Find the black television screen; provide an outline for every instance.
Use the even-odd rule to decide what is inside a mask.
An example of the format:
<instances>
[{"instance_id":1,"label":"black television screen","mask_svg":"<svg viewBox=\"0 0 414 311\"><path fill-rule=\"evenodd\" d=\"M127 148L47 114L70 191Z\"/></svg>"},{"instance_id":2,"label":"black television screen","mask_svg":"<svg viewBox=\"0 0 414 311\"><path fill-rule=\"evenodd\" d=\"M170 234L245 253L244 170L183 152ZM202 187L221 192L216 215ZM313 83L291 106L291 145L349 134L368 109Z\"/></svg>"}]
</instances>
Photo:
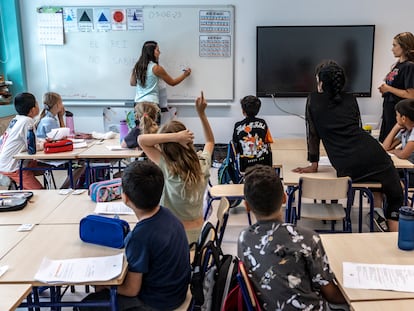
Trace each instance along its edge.
<instances>
[{"instance_id":1,"label":"black television screen","mask_svg":"<svg viewBox=\"0 0 414 311\"><path fill-rule=\"evenodd\" d=\"M316 90L315 69L318 64L325 60L335 60L344 68L347 78L345 90L359 97L367 97L371 96L374 39L375 25L354 25L350 26L257 26L257 42L256 93L258 97L305 97L311 92Z\"/></svg>"}]
</instances>

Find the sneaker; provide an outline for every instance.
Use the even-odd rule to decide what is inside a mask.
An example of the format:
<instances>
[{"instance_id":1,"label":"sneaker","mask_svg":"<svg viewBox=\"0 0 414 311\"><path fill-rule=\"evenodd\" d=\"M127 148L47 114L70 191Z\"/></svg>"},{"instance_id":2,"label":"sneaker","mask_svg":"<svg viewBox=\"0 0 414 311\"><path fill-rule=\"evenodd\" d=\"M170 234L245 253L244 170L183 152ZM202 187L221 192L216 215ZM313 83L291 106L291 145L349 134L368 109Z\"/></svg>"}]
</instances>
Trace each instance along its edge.
<instances>
[{"instance_id":1,"label":"sneaker","mask_svg":"<svg viewBox=\"0 0 414 311\"><path fill-rule=\"evenodd\" d=\"M389 230L387 224L386 219L382 216L376 211L374 211L373 221L374 223L374 228L376 228L378 232L388 232Z\"/></svg>"}]
</instances>

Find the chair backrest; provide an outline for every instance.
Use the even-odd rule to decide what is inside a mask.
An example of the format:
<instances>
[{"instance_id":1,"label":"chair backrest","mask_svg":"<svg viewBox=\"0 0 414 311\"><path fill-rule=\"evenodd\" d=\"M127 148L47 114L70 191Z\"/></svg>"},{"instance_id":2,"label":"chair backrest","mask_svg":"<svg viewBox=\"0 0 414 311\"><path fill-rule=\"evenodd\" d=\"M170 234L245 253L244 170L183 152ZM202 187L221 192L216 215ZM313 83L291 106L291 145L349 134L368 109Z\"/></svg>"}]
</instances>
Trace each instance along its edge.
<instances>
[{"instance_id":1,"label":"chair backrest","mask_svg":"<svg viewBox=\"0 0 414 311\"><path fill-rule=\"evenodd\" d=\"M345 199L350 198L350 192L352 189L352 183L350 177L326 178L320 178L314 177L302 176L299 181L299 198L307 198L319 200L332 200Z\"/></svg>"},{"instance_id":2,"label":"chair backrest","mask_svg":"<svg viewBox=\"0 0 414 311\"><path fill-rule=\"evenodd\" d=\"M227 223L228 218L229 214L230 204L227 198L223 197L220 200L219 205L217 211L217 217L216 232L218 236L218 238L219 244L221 244Z\"/></svg>"}]
</instances>

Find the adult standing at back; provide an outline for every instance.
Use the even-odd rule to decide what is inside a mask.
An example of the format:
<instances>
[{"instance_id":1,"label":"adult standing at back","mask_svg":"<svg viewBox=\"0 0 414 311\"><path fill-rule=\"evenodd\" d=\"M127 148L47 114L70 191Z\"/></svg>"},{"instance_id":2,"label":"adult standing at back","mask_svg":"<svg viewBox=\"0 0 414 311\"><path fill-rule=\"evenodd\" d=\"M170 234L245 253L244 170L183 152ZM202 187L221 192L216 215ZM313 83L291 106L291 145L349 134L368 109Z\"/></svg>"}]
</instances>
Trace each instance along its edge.
<instances>
[{"instance_id":1,"label":"adult standing at back","mask_svg":"<svg viewBox=\"0 0 414 311\"><path fill-rule=\"evenodd\" d=\"M153 41L146 41L143 46L141 55L134 67L131 74L130 81L130 86L136 86L135 104L146 102L159 105L159 79L164 80L169 86L174 86L180 83L192 73L190 68L185 69L181 75L176 78L172 78L163 67L158 64L160 53L161 53L157 42Z\"/></svg>"},{"instance_id":2,"label":"adult standing at back","mask_svg":"<svg viewBox=\"0 0 414 311\"><path fill-rule=\"evenodd\" d=\"M382 186L381 191L387 196L387 207L384 213L387 220L389 231L398 231L399 208L403 205L403 194L398 173L390 157L379 143L367 132L362 129L358 103L352 94L344 93L343 88L345 84L345 73L339 65L332 61L328 61L318 66L316 73L318 92L311 93L308 97L306 105L306 115L308 158L311 165L307 167L298 167L293 171L301 173L308 173L317 172L318 168L320 139L323 143L329 159L335 169L339 177L348 176L355 182L379 182Z\"/></svg>"},{"instance_id":3,"label":"adult standing at back","mask_svg":"<svg viewBox=\"0 0 414 311\"><path fill-rule=\"evenodd\" d=\"M395 125L396 120L395 106L401 99L414 98L414 35L410 32L403 32L395 36L393 40L392 49L393 54L398 60L392 67L390 72L386 75L384 83L379 86L379 90L383 97L383 104L382 121L379 138L382 143L386 137Z\"/></svg>"}]
</instances>

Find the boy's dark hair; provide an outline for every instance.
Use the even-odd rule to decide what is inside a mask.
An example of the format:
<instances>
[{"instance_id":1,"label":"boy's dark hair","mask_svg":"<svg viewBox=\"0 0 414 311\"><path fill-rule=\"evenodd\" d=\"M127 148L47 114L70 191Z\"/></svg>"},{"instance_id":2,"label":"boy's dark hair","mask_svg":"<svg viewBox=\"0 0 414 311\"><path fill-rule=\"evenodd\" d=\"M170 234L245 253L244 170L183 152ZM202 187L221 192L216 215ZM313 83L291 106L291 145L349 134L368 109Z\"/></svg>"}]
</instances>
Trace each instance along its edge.
<instances>
[{"instance_id":1,"label":"boy's dark hair","mask_svg":"<svg viewBox=\"0 0 414 311\"><path fill-rule=\"evenodd\" d=\"M24 93L17 94L14 99L14 103L15 109L19 115L22 115L27 116L32 108L36 106L36 101L35 96L30 93L28 93L24 92Z\"/></svg>"},{"instance_id":2,"label":"boy's dark hair","mask_svg":"<svg viewBox=\"0 0 414 311\"><path fill-rule=\"evenodd\" d=\"M124 192L134 204L136 208L143 210L151 210L158 206L164 187L164 177L160 168L152 162L148 161L134 161L125 168L122 177L122 188Z\"/></svg>"},{"instance_id":3,"label":"boy's dark hair","mask_svg":"<svg viewBox=\"0 0 414 311\"><path fill-rule=\"evenodd\" d=\"M262 165L256 165L251 167L248 167L245 173L244 192L245 200L249 203L250 207L255 214L263 216L268 216L277 211L280 210L284 195L284 190L280 178L273 167Z\"/></svg>"},{"instance_id":4,"label":"boy's dark hair","mask_svg":"<svg viewBox=\"0 0 414 311\"><path fill-rule=\"evenodd\" d=\"M250 96L246 96L242 99L241 100L241 107L248 117L255 117L259 112L261 106L261 102L260 99L255 96L249 95Z\"/></svg>"},{"instance_id":5,"label":"boy's dark hair","mask_svg":"<svg viewBox=\"0 0 414 311\"><path fill-rule=\"evenodd\" d=\"M412 121L414 121L414 99L405 99L398 102L395 107L395 111L399 112L399 113L401 116L405 116Z\"/></svg>"}]
</instances>

